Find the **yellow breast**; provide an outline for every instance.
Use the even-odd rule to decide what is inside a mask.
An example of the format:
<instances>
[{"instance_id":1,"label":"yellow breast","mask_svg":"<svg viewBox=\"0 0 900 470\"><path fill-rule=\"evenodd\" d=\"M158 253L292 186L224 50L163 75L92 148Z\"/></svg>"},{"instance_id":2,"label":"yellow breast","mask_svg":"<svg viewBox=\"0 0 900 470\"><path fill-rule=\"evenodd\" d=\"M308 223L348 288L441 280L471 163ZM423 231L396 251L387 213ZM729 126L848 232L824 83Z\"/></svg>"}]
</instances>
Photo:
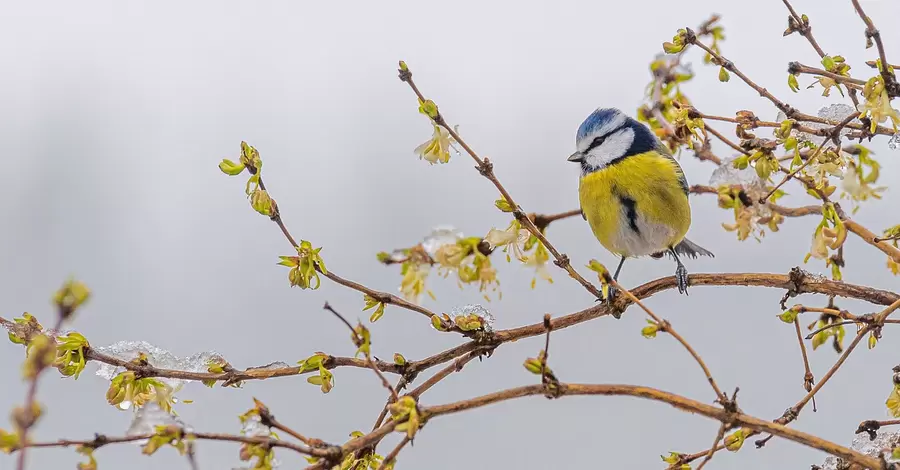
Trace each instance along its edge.
<instances>
[{"instance_id":1,"label":"yellow breast","mask_svg":"<svg viewBox=\"0 0 900 470\"><path fill-rule=\"evenodd\" d=\"M579 187L581 207L594 234L604 247L613 253L624 256L642 256L662 252L680 242L687 232L691 222L691 213L682 170L674 159L656 152L649 152L627 157L609 166L583 176Z\"/></svg>"}]
</instances>

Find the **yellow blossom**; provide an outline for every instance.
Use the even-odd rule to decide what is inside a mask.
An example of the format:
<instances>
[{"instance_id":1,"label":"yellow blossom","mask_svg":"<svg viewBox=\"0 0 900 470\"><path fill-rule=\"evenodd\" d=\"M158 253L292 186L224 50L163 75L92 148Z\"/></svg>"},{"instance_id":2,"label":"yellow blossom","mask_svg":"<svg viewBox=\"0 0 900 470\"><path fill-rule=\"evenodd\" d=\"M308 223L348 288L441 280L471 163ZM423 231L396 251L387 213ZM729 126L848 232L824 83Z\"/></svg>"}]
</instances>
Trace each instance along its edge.
<instances>
[{"instance_id":1,"label":"yellow blossom","mask_svg":"<svg viewBox=\"0 0 900 470\"><path fill-rule=\"evenodd\" d=\"M450 155L449 151L451 146L455 141L446 129L437 125L433 125L434 129L433 136L427 141L415 148L414 152L419 155L420 159L424 159L431 164L440 163L449 163Z\"/></svg>"},{"instance_id":2,"label":"yellow blossom","mask_svg":"<svg viewBox=\"0 0 900 470\"><path fill-rule=\"evenodd\" d=\"M889 96L880 76L871 78L867 83L864 89L865 102L861 103L857 106L857 110L865 116L868 112L868 116L871 120L871 131L874 132L878 124L886 122L889 117L896 132L900 121L900 113L891 106L891 99Z\"/></svg>"},{"instance_id":3,"label":"yellow blossom","mask_svg":"<svg viewBox=\"0 0 900 470\"><path fill-rule=\"evenodd\" d=\"M819 227L813 235L810 250L807 256L807 260L811 257L823 260L829 257L829 246L834 242L834 238L829 236L825 227Z\"/></svg>"},{"instance_id":4,"label":"yellow blossom","mask_svg":"<svg viewBox=\"0 0 900 470\"><path fill-rule=\"evenodd\" d=\"M430 270L430 266L426 264L422 264L404 263L403 268L403 276L401 283L400 292L405 299L418 304L422 294L427 292L433 299L434 295L426 288L426 280Z\"/></svg>"}]
</instances>

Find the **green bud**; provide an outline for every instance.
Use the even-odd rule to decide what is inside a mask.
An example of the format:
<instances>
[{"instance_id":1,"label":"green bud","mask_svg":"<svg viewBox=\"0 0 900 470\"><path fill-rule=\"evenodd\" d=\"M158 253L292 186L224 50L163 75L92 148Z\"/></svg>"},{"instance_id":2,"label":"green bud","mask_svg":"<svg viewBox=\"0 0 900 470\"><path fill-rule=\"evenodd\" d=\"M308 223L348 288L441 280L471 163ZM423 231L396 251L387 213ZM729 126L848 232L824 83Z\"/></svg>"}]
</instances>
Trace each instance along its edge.
<instances>
[{"instance_id":1,"label":"green bud","mask_svg":"<svg viewBox=\"0 0 900 470\"><path fill-rule=\"evenodd\" d=\"M738 451L742 446L745 440L747 432L742 428L729 435L725 437L724 442L726 449L732 452Z\"/></svg>"},{"instance_id":2,"label":"green bud","mask_svg":"<svg viewBox=\"0 0 900 470\"><path fill-rule=\"evenodd\" d=\"M677 45L671 42L663 42L663 49L666 53L671 54L675 54L680 52L684 49L684 45Z\"/></svg>"},{"instance_id":3,"label":"green bud","mask_svg":"<svg viewBox=\"0 0 900 470\"><path fill-rule=\"evenodd\" d=\"M505 198L495 200L495 206L501 211L507 213L513 212L514 209Z\"/></svg>"},{"instance_id":4,"label":"green bud","mask_svg":"<svg viewBox=\"0 0 900 470\"><path fill-rule=\"evenodd\" d=\"M542 375L542 369L540 360L533 358L527 358L523 365L526 369L530 372L536 375Z\"/></svg>"},{"instance_id":5,"label":"green bud","mask_svg":"<svg viewBox=\"0 0 900 470\"><path fill-rule=\"evenodd\" d=\"M660 329L660 325L654 321L650 320L647 320L648 325L641 330L641 334L646 338L650 339L656 337L657 333Z\"/></svg>"},{"instance_id":6,"label":"green bud","mask_svg":"<svg viewBox=\"0 0 900 470\"><path fill-rule=\"evenodd\" d=\"M419 112L427 116L432 119L436 119L439 115L438 106L431 100L425 100L424 102L420 100Z\"/></svg>"},{"instance_id":7,"label":"green bud","mask_svg":"<svg viewBox=\"0 0 900 470\"><path fill-rule=\"evenodd\" d=\"M788 83L790 89L795 92L795 93L799 91L799 84L796 76L792 74L789 74Z\"/></svg>"},{"instance_id":8,"label":"green bud","mask_svg":"<svg viewBox=\"0 0 900 470\"><path fill-rule=\"evenodd\" d=\"M257 189L251 193L250 198L253 209L263 215L270 216L273 214L274 202L265 190Z\"/></svg>"},{"instance_id":9,"label":"green bud","mask_svg":"<svg viewBox=\"0 0 900 470\"><path fill-rule=\"evenodd\" d=\"M399 61L399 67L400 71L407 72L409 71L407 64L403 60Z\"/></svg>"},{"instance_id":10,"label":"green bud","mask_svg":"<svg viewBox=\"0 0 900 470\"><path fill-rule=\"evenodd\" d=\"M226 174L230 176L235 176L239 174L246 168L244 164L240 163L236 163L228 159L223 159L218 166L221 171Z\"/></svg>"},{"instance_id":11,"label":"green bud","mask_svg":"<svg viewBox=\"0 0 900 470\"><path fill-rule=\"evenodd\" d=\"M399 353L394 353L393 358L394 363L400 366L403 366L407 364L407 361L403 355Z\"/></svg>"},{"instance_id":12,"label":"green bud","mask_svg":"<svg viewBox=\"0 0 900 470\"><path fill-rule=\"evenodd\" d=\"M835 60L830 56L827 55L822 58L821 62L825 69L829 71L833 71L832 70L835 66Z\"/></svg>"},{"instance_id":13,"label":"green bud","mask_svg":"<svg viewBox=\"0 0 900 470\"><path fill-rule=\"evenodd\" d=\"M792 323L796 320L798 313L793 307L776 316L785 323Z\"/></svg>"},{"instance_id":14,"label":"green bud","mask_svg":"<svg viewBox=\"0 0 900 470\"><path fill-rule=\"evenodd\" d=\"M720 72L719 70L718 78L720 82L727 82L730 80L730 76L728 72L724 67L720 67Z\"/></svg>"}]
</instances>

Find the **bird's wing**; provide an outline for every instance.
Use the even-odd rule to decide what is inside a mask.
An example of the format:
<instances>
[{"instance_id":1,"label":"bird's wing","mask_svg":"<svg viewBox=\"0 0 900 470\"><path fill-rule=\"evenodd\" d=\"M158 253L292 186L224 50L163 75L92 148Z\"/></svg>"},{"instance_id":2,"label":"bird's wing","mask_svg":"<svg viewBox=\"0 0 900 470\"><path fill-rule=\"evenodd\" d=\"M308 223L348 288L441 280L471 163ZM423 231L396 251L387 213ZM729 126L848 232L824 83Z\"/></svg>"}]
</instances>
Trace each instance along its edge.
<instances>
[{"instance_id":1,"label":"bird's wing","mask_svg":"<svg viewBox=\"0 0 900 470\"><path fill-rule=\"evenodd\" d=\"M674 157L666 146L662 142L658 141L657 150L660 154L666 157L671 160L675 167L678 175L678 180L681 187L685 194L689 196L689 186L685 175L683 170L678 162Z\"/></svg>"}]
</instances>

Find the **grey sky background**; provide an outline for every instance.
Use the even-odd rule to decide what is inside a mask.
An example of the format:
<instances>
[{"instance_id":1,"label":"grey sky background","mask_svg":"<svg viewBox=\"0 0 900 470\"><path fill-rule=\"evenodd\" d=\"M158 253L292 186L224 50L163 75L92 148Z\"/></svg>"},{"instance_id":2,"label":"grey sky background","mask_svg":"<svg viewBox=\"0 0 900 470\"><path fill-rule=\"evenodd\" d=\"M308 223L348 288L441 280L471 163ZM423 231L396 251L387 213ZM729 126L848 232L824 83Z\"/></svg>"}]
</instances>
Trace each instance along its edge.
<instances>
[{"instance_id":1,"label":"grey sky background","mask_svg":"<svg viewBox=\"0 0 900 470\"><path fill-rule=\"evenodd\" d=\"M319 291L291 290L276 257L292 252L275 226L251 210L243 194L244 178L228 178L215 167L222 157L237 158L241 139L257 147L264 158L266 181L294 235L320 245L329 269L374 288L396 292L400 269L377 264L375 252L414 244L435 225L450 224L474 236L509 223L493 206L497 191L460 155L444 166L429 166L411 151L432 134L409 89L395 78L397 59L407 60L420 86L476 150L495 161L497 175L525 210L550 213L577 207L577 168L564 160L573 150L576 126L597 106L618 106L632 114L641 101L652 57L679 27L695 26L714 12L722 14L727 36L722 51L758 83L807 112L841 99L789 91L785 67L793 59L815 66L819 59L801 36L782 37L787 14L781 2L647 2L455 2L451 5L416 2L4 2L3 8L0 138L4 144L4 181L0 188L0 312L7 319L27 311L52 324L51 294L70 273L91 286L94 297L71 326L99 346L122 340L145 340L180 355L215 349L238 367L296 361L318 351L345 356L354 353L345 327L320 308L326 300L352 319L365 317L361 295L325 281ZM663 468L659 454L708 448L719 424L660 404L626 398L580 397L559 400L523 399L432 421L400 456L397 468ZM687 298L669 290L647 301L702 353L721 387L740 387L739 404L756 417L775 418L802 396L802 366L793 329L776 318L781 290L695 287ZM187 385L178 396L196 401L176 409L198 431L238 432L238 416L258 397L282 420L307 435L342 443L354 429L368 431L385 400L385 391L369 370L337 369L334 390L326 395L300 377L250 383L240 390ZM639 335L645 317L633 308L620 321L605 317L552 335L552 368L563 381L645 384L709 402L714 398L689 355L667 336L649 342ZM885 329L885 339L873 352L861 348L818 396L819 413L806 409L795 426L848 446L861 419L884 418L892 366L898 362L896 330ZM689 261L690 272L785 272L802 263L816 219L790 219L762 242L739 242L719 225L733 218L709 196L694 196L691 238L716 253L716 258ZM48 372L41 381L39 399L48 409L34 432L38 440L124 434L132 415L105 403L106 384L90 367L77 382ZM528 289L532 271L496 257L505 296L489 305L502 329L593 306L590 296L551 266L556 283ZM473 363L423 396L424 405L448 402L536 381L520 364L543 347L540 339L502 346L489 360ZM862 25L848 0L796 0L796 8L809 14L823 49L846 56L857 76L869 77ZM415 360L462 342L455 335L437 334L417 315L392 307L372 328L374 355L388 359L395 351ZM736 79L720 84L696 51L687 56L699 76L684 90L704 112L728 115L745 108L773 120L777 110ZM710 465L719 468L805 468L824 459L824 454L775 439L764 449L719 454ZM883 166L882 183L893 186L881 201L866 204L854 218L876 231L897 223L899 151L891 152L883 139L871 145ZM579 217L552 224L548 236L580 269L591 258L614 264ZM846 247L846 281L898 290L880 253L851 236ZM135 444L98 450L99 468L189 468L186 461L168 448L147 459ZM8 410L23 400L25 389L18 379L23 349L8 343L0 345L0 409ZM892 62L900 61L899 3L895 0L868 0L863 5L881 28ZM481 300L477 289L458 290L454 281L431 276L435 311ZM197 448L201 469L237 467L238 446L203 442ZM671 261L629 261L621 280L629 287L674 272ZM72 448L29 452L30 469L73 468L79 457ZM714 166L682 156L689 183L706 183ZM818 379L838 356L825 346L810 355ZM788 185L787 205L807 203L798 186ZM282 450L283 468L297 468L306 462ZM860 314L872 311L864 304L842 301L839 305ZM0 455L0 469L13 469L14 458ZM385 455L398 439L394 435L378 449ZM803 297L799 302L821 306L825 298ZM812 261L804 269L825 273L824 264Z\"/></svg>"}]
</instances>

